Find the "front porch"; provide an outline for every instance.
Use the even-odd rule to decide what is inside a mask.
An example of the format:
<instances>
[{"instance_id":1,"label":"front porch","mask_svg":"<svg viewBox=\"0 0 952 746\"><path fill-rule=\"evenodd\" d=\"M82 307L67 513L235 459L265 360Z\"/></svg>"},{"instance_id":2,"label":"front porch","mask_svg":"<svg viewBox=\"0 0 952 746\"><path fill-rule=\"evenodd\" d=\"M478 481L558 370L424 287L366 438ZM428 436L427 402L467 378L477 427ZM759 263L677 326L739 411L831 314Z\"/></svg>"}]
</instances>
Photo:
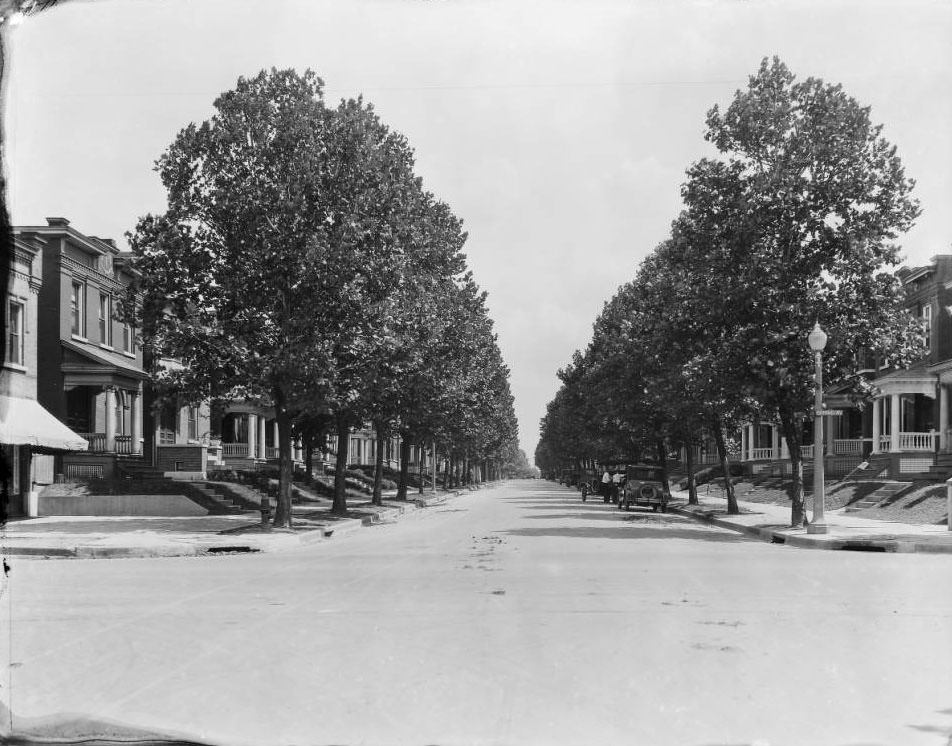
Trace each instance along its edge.
<instances>
[{"instance_id":1,"label":"front porch","mask_svg":"<svg viewBox=\"0 0 952 746\"><path fill-rule=\"evenodd\" d=\"M830 430L830 437L824 439L823 456L827 477L845 477L862 463L872 461L883 464L884 475L892 479L905 480L935 477L931 471L936 462L936 454L942 451L940 432L934 430L922 431L891 430L888 434L876 433L874 437L841 437L849 427L848 419L852 412L823 418ZM741 440L741 461L746 464L752 473L789 468L791 461L786 441L779 433L779 427L774 424L745 427ZM814 444L801 445L801 457L805 467L811 469L816 457ZM804 430L808 438L813 432L809 427Z\"/></svg>"},{"instance_id":2,"label":"front porch","mask_svg":"<svg viewBox=\"0 0 952 746\"><path fill-rule=\"evenodd\" d=\"M213 413L212 420L212 428L216 433L216 440L220 445L221 468L234 469L253 469L266 464L276 465L279 459L279 439L277 423L273 416L273 410L248 403L229 403L220 411ZM295 439L292 444L291 456L293 464L303 464L305 455L300 439Z\"/></svg>"},{"instance_id":3,"label":"front porch","mask_svg":"<svg viewBox=\"0 0 952 746\"><path fill-rule=\"evenodd\" d=\"M55 458L56 479L68 481L93 478L109 479L117 476L120 461L141 463L143 459L143 385L149 378L133 357L80 341L61 341L62 398L55 397L51 402L52 409L70 429L88 442L87 450L68 453Z\"/></svg>"}]
</instances>

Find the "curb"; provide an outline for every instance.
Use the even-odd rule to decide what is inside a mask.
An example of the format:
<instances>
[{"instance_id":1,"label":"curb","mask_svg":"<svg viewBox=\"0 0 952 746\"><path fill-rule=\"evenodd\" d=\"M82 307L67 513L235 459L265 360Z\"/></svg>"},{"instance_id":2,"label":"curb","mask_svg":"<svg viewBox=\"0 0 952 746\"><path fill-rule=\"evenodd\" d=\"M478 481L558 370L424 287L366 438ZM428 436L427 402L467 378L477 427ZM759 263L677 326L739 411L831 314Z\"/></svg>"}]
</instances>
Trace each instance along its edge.
<instances>
[{"instance_id":1,"label":"curb","mask_svg":"<svg viewBox=\"0 0 952 746\"><path fill-rule=\"evenodd\" d=\"M422 497L398 504L385 501L385 509L368 511L360 518L343 519L321 524L310 530L293 533L216 535L215 539L205 538L187 539L166 539L150 545L106 545L84 544L3 546L0 552L5 556L33 557L39 559L119 559L142 558L205 557L220 554L257 553L274 552L350 534L365 527L393 521L404 514L444 503L450 498L463 494L463 490L456 490L446 494Z\"/></svg>"},{"instance_id":2,"label":"curb","mask_svg":"<svg viewBox=\"0 0 952 746\"><path fill-rule=\"evenodd\" d=\"M863 551L898 553L945 553L952 554L952 543L924 541L916 538L883 537L879 538L865 536L843 537L827 534L810 535L788 533L786 530L742 525L716 516L711 512L690 510L680 506L669 506L669 512L722 528L734 531L768 543L786 545L798 548L822 550Z\"/></svg>"}]
</instances>

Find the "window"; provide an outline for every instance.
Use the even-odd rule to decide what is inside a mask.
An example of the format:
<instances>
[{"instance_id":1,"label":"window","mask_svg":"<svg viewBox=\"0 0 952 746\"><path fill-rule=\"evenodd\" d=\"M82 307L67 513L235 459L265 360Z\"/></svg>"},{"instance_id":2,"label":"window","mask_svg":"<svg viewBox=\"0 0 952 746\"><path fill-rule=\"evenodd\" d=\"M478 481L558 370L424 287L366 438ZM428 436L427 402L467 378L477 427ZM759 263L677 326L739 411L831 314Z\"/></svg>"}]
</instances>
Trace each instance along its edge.
<instances>
[{"instance_id":1,"label":"window","mask_svg":"<svg viewBox=\"0 0 952 746\"><path fill-rule=\"evenodd\" d=\"M25 308L23 303L12 299L9 303L9 310L7 324L7 339L6 362L21 366L25 365L24 348L24 328Z\"/></svg>"},{"instance_id":2,"label":"window","mask_svg":"<svg viewBox=\"0 0 952 746\"><path fill-rule=\"evenodd\" d=\"M127 323L123 323L122 328L122 350L127 353L131 354L135 354L135 331L132 326Z\"/></svg>"},{"instance_id":3,"label":"window","mask_svg":"<svg viewBox=\"0 0 952 746\"><path fill-rule=\"evenodd\" d=\"M101 345L112 346L112 299L108 294L100 293L99 300L99 337Z\"/></svg>"},{"instance_id":4,"label":"window","mask_svg":"<svg viewBox=\"0 0 952 746\"><path fill-rule=\"evenodd\" d=\"M81 337L85 337L85 283L75 281L72 283L71 296L71 320L72 318L71 330L72 334Z\"/></svg>"},{"instance_id":5,"label":"window","mask_svg":"<svg viewBox=\"0 0 952 746\"><path fill-rule=\"evenodd\" d=\"M187 436L188 440L198 440L198 408L190 405L187 409Z\"/></svg>"},{"instance_id":6,"label":"window","mask_svg":"<svg viewBox=\"0 0 952 746\"><path fill-rule=\"evenodd\" d=\"M167 403L161 407L159 417L159 444L163 445L174 444L176 440L178 428L178 409L174 403Z\"/></svg>"}]
</instances>

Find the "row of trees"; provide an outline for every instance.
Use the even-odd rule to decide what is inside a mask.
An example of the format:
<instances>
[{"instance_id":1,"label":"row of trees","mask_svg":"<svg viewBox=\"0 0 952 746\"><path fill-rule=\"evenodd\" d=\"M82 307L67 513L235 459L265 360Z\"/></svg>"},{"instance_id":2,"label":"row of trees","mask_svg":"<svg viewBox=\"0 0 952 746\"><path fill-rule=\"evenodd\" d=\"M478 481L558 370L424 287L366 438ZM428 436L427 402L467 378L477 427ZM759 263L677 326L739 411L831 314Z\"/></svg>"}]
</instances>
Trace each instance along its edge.
<instances>
[{"instance_id":1,"label":"row of trees","mask_svg":"<svg viewBox=\"0 0 952 746\"><path fill-rule=\"evenodd\" d=\"M900 260L895 240L911 226L920 211L895 150L870 121L869 111L837 86L812 77L800 83L779 59L765 59L745 90L739 90L725 112L715 106L708 112L705 138L717 148L718 157L702 159L689 167L682 189L684 209L672 223L671 234L641 264L634 279L619 289L596 320L592 340L559 374L562 385L543 417L536 463L544 469L583 459L632 460L653 456L663 463L668 449L686 446L689 460L695 444L713 438L725 476L729 474L725 437L744 421L778 422L788 445L793 468L791 526L805 523L802 448L804 423L812 420L813 358L806 337L816 321L829 333L829 344L824 355L824 381L861 404L871 395L869 383L857 374L867 354L889 365L904 365L922 354L922 326L903 311L902 289L892 270ZM725 477L729 512L738 511L730 481ZM688 462L691 501L696 501L692 462Z\"/></svg>"},{"instance_id":2,"label":"row of trees","mask_svg":"<svg viewBox=\"0 0 952 746\"><path fill-rule=\"evenodd\" d=\"M385 125L362 98L343 100L335 107L324 103L321 80L312 73L272 70L244 80L217 98L212 119L185 127L155 165L169 196L165 213L143 217L129 238L138 275L122 310L140 324L143 341L155 359L175 358L183 365L156 371L166 393L183 401L246 398L273 406L279 435L280 485L273 525L291 526L291 441L301 436L307 453L330 431L338 434L334 512L346 513L345 479L350 429L372 423L380 440L397 433L403 440L400 491L405 497L410 444L435 443L441 454L459 463L513 460L518 435L508 378L482 292L465 266L463 225L447 206L425 190L414 172L414 154L405 138ZM379 503L383 448L378 447L375 499Z\"/></svg>"}]
</instances>

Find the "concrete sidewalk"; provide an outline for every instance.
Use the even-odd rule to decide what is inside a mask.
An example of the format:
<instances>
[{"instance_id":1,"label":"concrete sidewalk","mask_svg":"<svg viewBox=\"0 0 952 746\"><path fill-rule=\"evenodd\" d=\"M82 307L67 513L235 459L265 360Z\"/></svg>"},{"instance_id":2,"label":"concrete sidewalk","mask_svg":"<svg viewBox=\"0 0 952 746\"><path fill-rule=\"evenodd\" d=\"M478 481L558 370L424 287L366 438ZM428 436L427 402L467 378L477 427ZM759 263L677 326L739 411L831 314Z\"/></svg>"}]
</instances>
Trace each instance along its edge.
<instances>
[{"instance_id":1,"label":"concrete sidewalk","mask_svg":"<svg viewBox=\"0 0 952 746\"><path fill-rule=\"evenodd\" d=\"M726 499L699 496L700 504L696 506L687 505L688 491L672 491L673 503L668 507L671 512L692 517L717 526L741 532L768 542L813 549L904 552L952 553L952 533L946 525L919 525L860 518L840 510L826 511L825 519L830 531L825 534L809 534L805 528L797 529L790 528L790 506L738 501L741 515L727 515ZM811 503L807 500L808 517L812 516Z\"/></svg>"},{"instance_id":2,"label":"concrete sidewalk","mask_svg":"<svg viewBox=\"0 0 952 746\"><path fill-rule=\"evenodd\" d=\"M252 512L236 515L215 515L183 517L139 517L61 516L11 520L0 531L0 555L45 558L112 558L198 556L233 553L274 552L343 535L367 526L395 520L402 514L441 503L466 491L455 490L412 495L407 501L396 501L392 495L385 495L382 506L374 506L368 501L348 501L348 517L337 517L330 514L331 499L315 499L293 505L293 529L262 528L260 513Z\"/></svg>"}]
</instances>

